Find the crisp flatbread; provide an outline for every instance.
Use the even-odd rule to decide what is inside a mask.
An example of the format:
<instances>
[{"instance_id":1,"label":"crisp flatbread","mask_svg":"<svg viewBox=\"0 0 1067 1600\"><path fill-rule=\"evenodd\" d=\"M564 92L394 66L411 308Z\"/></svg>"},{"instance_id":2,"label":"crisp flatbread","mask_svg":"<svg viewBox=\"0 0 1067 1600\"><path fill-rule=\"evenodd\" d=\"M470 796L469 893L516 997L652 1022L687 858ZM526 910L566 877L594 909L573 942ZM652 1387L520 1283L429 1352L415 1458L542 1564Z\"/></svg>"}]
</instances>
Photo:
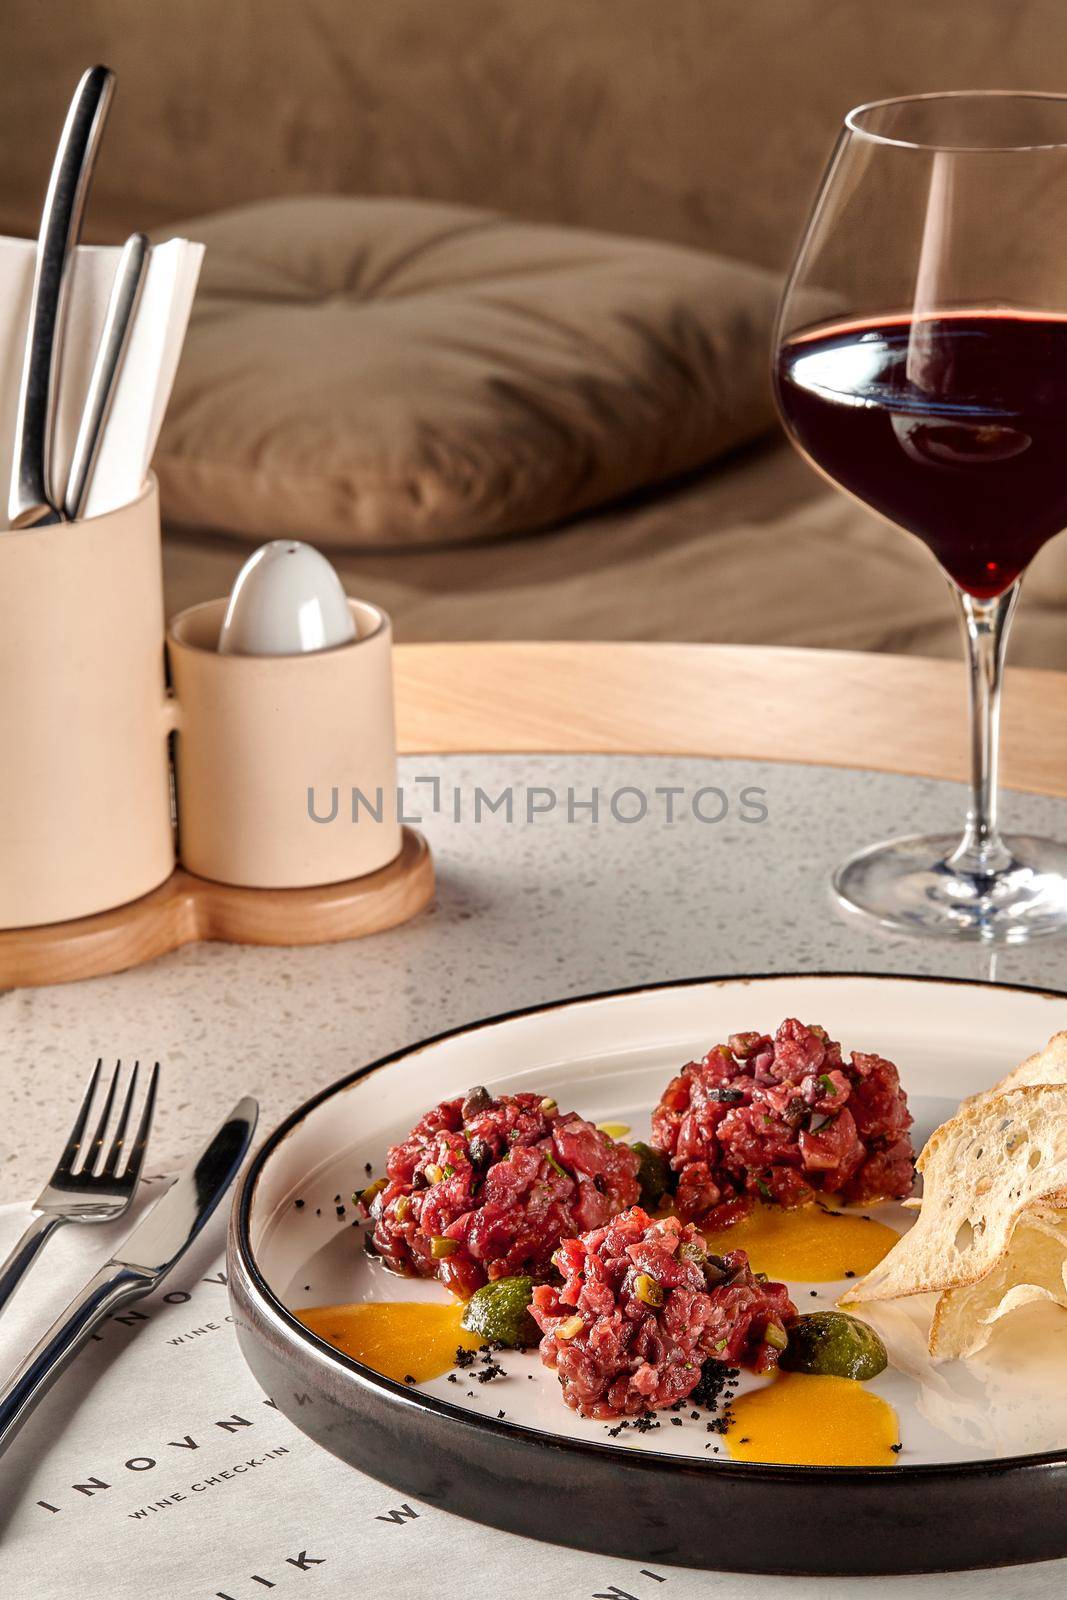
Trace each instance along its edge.
<instances>
[{"instance_id":1,"label":"crisp flatbread","mask_svg":"<svg viewBox=\"0 0 1067 1600\"><path fill-rule=\"evenodd\" d=\"M1067 1214L1035 1207L1027 1211L1017 1224L1007 1249L987 1274L976 1282L941 1294L935 1307L929 1337L929 1353L939 1359L964 1359L977 1353L989 1342L997 1322L1009 1313L1035 1301L1046 1300L1067 1308Z\"/></svg>"},{"instance_id":2,"label":"crisp flatbread","mask_svg":"<svg viewBox=\"0 0 1067 1600\"><path fill-rule=\"evenodd\" d=\"M1005 1254L1020 1217L1035 1204L1051 1210L1067 1205L1067 1083L1019 1087L967 1106L933 1133L916 1164L924 1179L923 1203L915 1225L866 1277L851 1287L841 1302L851 1304L963 1287L981 1280Z\"/></svg>"},{"instance_id":3,"label":"crisp flatbread","mask_svg":"<svg viewBox=\"0 0 1067 1600\"><path fill-rule=\"evenodd\" d=\"M1028 1058L990 1088L963 1101L960 1106L961 1111L989 1100L1014 1088L1043 1084L1067 1084L1067 1032L1060 1032L1051 1037L1043 1049Z\"/></svg>"}]
</instances>

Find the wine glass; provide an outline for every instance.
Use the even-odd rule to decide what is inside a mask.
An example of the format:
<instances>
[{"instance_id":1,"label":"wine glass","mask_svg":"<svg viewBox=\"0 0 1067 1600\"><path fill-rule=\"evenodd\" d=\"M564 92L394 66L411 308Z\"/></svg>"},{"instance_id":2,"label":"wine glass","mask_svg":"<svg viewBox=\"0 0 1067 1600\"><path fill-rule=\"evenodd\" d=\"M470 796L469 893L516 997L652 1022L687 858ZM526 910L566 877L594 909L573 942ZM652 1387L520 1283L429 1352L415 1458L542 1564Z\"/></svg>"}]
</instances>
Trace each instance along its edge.
<instances>
[{"instance_id":1,"label":"wine glass","mask_svg":"<svg viewBox=\"0 0 1067 1600\"><path fill-rule=\"evenodd\" d=\"M930 547L949 582L962 624L970 668L972 798L962 837L906 837L868 847L834 873L835 892L845 905L894 930L1012 943L1067 929L1067 846L1044 838L1000 836L997 811L998 716L1005 646L1024 571L1039 548L1067 525L1067 95L986 92L919 95L864 105L847 114L784 293L776 333L775 381L779 408L794 443L830 481ZM902 704L901 717L923 714Z\"/></svg>"}]
</instances>

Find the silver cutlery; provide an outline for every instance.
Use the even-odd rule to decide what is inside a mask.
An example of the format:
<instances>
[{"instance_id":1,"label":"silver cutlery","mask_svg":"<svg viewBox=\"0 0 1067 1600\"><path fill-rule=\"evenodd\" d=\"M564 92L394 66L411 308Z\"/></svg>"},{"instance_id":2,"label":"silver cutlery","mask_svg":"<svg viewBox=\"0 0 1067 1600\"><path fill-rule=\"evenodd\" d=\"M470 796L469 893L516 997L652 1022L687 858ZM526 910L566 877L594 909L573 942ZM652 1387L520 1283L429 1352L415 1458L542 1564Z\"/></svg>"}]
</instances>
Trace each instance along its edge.
<instances>
[{"instance_id":1,"label":"silver cutlery","mask_svg":"<svg viewBox=\"0 0 1067 1600\"><path fill-rule=\"evenodd\" d=\"M71 268L96 158L114 88L114 74L104 66L94 66L83 75L70 106L53 165L39 232L26 345L20 384L8 510L11 529L50 525L64 519L49 486L55 414Z\"/></svg>"},{"instance_id":2,"label":"silver cutlery","mask_svg":"<svg viewBox=\"0 0 1067 1600\"><path fill-rule=\"evenodd\" d=\"M152 1069L141 1115L132 1139L127 1143L127 1134L139 1073L139 1062L134 1065L105 1159L100 1162L121 1073L121 1061L116 1064L93 1135L85 1142L85 1134L102 1071L102 1063L99 1059L91 1076L69 1137L50 1179L32 1207L38 1213L0 1268L0 1311L53 1232L65 1223L93 1223L114 1220L126 1211L134 1196L144 1159L158 1085L159 1063Z\"/></svg>"},{"instance_id":3,"label":"silver cutlery","mask_svg":"<svg viewBox=\"0 0 1067 1600\"><path fill-rule=\"evenodd\" d=\"M150 1292L178 1261L203 1228L235 1176L249 1148L258 1116L258 1102L247 1096L239 1102L196 1159L129 1234L112 1257L91 1279L0 1389L0 1454L58 1376L91 1336L96 1327L121 1306Z\"/></svg>"},{"instance_id":4,"label":"silver cutlery","mask_svg":"<svg viewBox=\"0 0 1067 1600\"><path fill-rule=\"evenodd\" d=\"M135 233L125 242L113 284L76 439L62 509L66 520L76 521L83 512L126 351L133 322L142 291L151 247L145 234Z\"/></svg>"}]
</instances>

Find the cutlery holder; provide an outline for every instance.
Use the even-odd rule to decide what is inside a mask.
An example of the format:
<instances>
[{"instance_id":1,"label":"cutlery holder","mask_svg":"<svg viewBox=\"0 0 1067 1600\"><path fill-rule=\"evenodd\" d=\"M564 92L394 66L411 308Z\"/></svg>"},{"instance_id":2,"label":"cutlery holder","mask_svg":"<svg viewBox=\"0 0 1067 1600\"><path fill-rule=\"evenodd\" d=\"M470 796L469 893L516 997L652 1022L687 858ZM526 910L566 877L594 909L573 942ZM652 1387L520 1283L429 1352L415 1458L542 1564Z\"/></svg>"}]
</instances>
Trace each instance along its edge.
<instances>
[{"instance_id":1,"label":"cutlery holder","mask_svg":"<svg viewBox=\"0 0 1067 1600\"><path fill-rule=\"evenodd\" d=\"M392 862L400 853L403 835L397 816L396 747L391 666L391 624L385 613L361 601L349 600L358 632L353 642L321 652L286 656L219 655L216 647L227 601L217 600L193 607L173 619L166 639L177 708L175 754L180 859L189 872L221 883L263 889L298 888L362 878Z\"/></svg>"},{"instance_id":2,"label":"cutlery holder","mask_svg":"<svg viewBox=\"0 0 1067 1600\"><path fill-rule=\"evenodd\" d=\"M130 902L164 882L175 865L167 742L172 713L164 682L164 631L158 490L152 478L137 501L89 521L0 534L0 928L26 928L76 918Z\"/></svg>"}]
</instances>

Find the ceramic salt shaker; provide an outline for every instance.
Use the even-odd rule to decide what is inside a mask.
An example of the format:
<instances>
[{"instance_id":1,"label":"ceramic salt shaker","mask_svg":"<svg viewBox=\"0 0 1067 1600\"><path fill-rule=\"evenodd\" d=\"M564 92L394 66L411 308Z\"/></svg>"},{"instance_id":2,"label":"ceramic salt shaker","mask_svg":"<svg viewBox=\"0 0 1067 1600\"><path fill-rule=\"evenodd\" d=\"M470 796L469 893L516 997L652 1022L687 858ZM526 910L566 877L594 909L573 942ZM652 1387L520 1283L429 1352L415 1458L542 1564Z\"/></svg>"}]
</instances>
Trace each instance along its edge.
<instances>
[{"instance_id":1,"label":"ceramic salt shaker","mask_svg":"<svg viewBox=\"0 0 1067 1600\"><path fill-rule=\"evenodd\" d=\"M314 546L294 540L274 540L257 549L244 564L233 586L219 636L218 651L222 654L249 656L298 655L331 649L351 642L356 636L355 622L341 582L329 561Z\"/></svg>"}]
</instances>

